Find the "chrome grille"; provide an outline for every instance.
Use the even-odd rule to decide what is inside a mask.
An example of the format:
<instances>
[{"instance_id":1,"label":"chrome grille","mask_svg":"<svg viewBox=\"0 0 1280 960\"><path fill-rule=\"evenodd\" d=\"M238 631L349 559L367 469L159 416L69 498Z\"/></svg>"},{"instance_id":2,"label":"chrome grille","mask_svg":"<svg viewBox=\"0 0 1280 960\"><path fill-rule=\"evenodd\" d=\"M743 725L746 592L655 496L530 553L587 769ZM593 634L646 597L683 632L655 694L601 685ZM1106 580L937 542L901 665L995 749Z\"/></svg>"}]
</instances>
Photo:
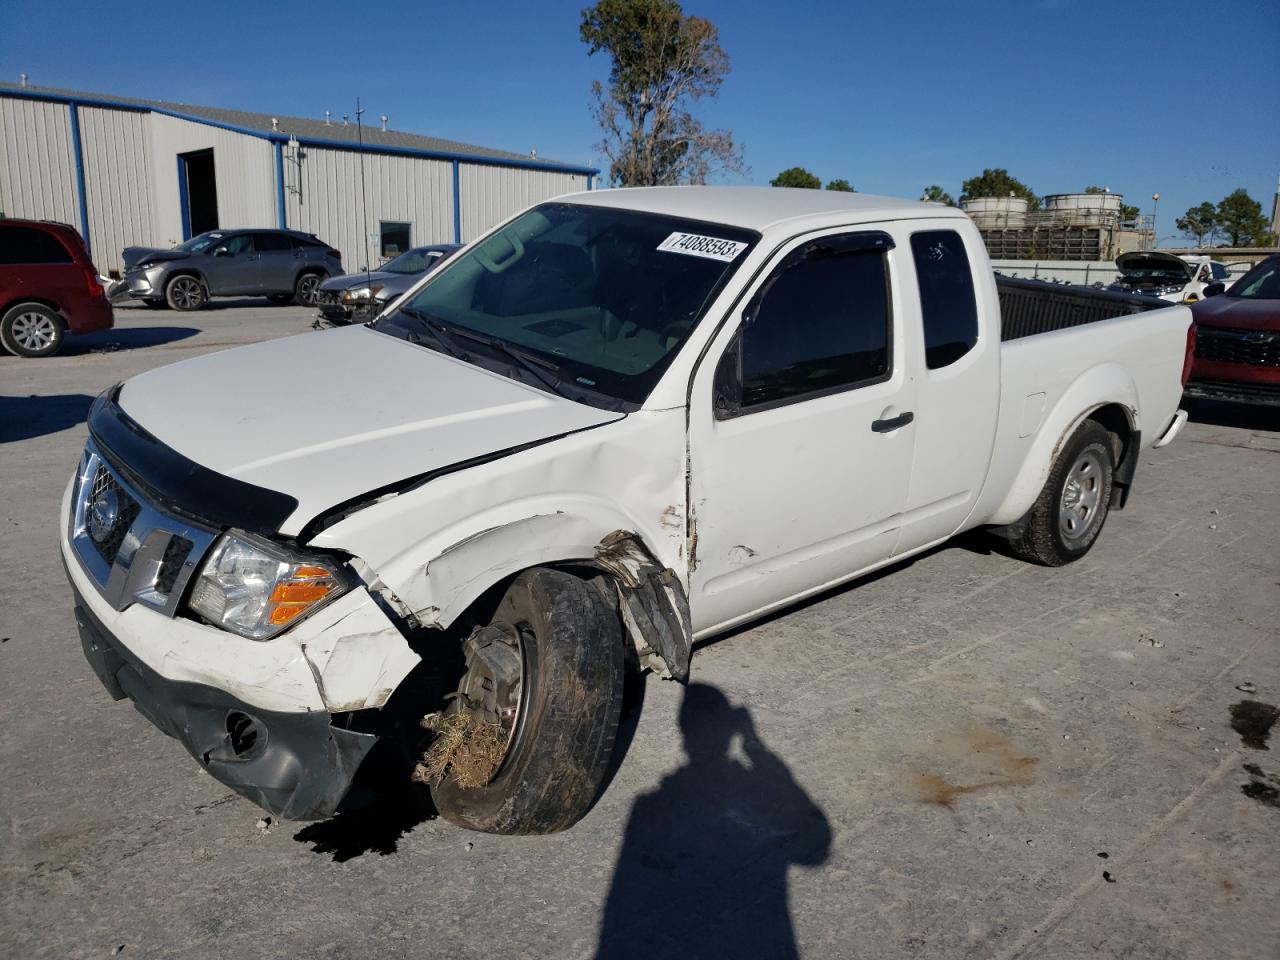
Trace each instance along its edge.
<instances>
[{"instance_id":1,"label":"chrome grille","mask_svg":"<svg viewBox=\"0 0 1280 960\"><path fill-rule=\"evenodd\" d=\"M92 491L89 498L89 504L99 503L111 496L117 508L113 513L110 528L103 531L105 537L101 540L91 535L90 540L95 549L107 564L113 563L126 534L140 510L138 503L123 490L106 467L100 464L95 473Z\"/></svg>"},{"instance_id":2,"label":"chrome grille","mask_svg":"<svg viewBox=\"0 0 1280 960\"><path fill-rule=\"evenodd\" d=\"M1198 327L1195 354L1197 358L1213 362L1226 362L1258 366L1280 367L1280 333L1202 327Z\"/></svg>"},{"instance_id":3,"label":"chrome grille","mask_svg":"<svg viewBox=\"0 0 1280 960\"><path fill-rule=\"evenodd\" d=\"M171 514L149 502L146 497L114 470L91 441L87 446L73 485L69 535L78 562L103 596L118 611L139 601L171 617L195 568L219 532Z\"/></svg>"}]
</instances>

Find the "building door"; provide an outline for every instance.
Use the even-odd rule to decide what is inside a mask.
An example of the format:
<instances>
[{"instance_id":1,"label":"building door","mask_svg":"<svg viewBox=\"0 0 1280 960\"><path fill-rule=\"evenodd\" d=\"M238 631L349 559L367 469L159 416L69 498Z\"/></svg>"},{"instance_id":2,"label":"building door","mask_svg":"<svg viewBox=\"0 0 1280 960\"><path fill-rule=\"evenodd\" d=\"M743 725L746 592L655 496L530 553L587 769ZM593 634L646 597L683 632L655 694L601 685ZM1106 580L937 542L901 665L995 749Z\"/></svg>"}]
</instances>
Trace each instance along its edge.
<instances>
[{"instance_id":1,"label":"building door","mask_svg":"<svg viewBox=\"0 0 1280 960\"><path fill-rule=\"evenodd\" d=\"M213 148L178 154L178 175L183 234L185 239L219 227L215 168Z\"/></svg>"}]
</instances>

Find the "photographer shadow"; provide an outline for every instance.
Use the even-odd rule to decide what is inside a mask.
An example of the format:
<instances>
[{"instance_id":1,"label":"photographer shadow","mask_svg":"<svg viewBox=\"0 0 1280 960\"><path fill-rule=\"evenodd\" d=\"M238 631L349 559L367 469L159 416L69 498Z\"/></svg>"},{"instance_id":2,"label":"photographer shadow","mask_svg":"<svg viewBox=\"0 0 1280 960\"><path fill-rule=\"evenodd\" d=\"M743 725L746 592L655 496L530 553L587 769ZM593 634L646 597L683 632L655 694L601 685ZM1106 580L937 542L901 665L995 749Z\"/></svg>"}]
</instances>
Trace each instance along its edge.
<instances>
[{"instance_id":1,"label":"photographer shadow","mask_svg":"<svg viewBox=\"0 0 1280 960\"><path fill-rule=\"evenodd\" d=\"M830 826L823 813L795 781L785 764L759 740L747 709L731 705L722 692L710 684L692 683L686 689L679 716L688 762L633 805L604 911L596 957L600 960L635 957L798 957L788 899L787 873L791 865L816 866L826 862L831 844ZM735 739L741 744L741 757L734 755Z\"/></svg>"}]
</instances>

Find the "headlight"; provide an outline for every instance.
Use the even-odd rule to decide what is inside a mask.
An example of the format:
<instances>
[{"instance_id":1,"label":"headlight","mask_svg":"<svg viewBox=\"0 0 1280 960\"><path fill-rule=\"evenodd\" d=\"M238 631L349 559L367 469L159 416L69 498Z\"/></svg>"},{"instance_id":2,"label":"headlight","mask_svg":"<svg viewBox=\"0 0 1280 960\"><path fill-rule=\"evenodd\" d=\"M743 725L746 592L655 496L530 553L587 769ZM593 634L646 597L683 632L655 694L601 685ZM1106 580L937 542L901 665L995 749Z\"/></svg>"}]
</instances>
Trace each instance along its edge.
<instances>
[{"instance_id":1,"label":"headlight","mask_svg":"<svg viewBox=\"0 0 1280 960\"><path fill-rule=\"evenodd\" d=\"M201 568L191 595L189 607L217 626L250 639L265 640L279 633L292 623L348 590L351 582L340 568L327 558L293 552L278 544L250 534L236 532L224 535L215 545Z\"/></svg>"},{"instance_id":2,"label":"headlight","mask_svg":"<svg viewBox=\"0 0 1280 960\"><path fill-rule=\"evenodd\" d=\"M372 300L382 288L382 285L372 285L344 291L341 296L342 301Z\"/></svg>"}]
</instances>

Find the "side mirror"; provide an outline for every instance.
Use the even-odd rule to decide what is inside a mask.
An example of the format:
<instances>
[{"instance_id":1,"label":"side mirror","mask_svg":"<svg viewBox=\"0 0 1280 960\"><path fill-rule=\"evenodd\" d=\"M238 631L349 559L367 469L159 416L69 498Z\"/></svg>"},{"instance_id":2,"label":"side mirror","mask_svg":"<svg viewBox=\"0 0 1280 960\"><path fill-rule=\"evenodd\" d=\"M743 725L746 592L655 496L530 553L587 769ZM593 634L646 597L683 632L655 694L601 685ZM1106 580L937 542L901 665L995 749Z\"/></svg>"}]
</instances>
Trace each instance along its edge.
<instances>
[{"instance_id":1,"label":"side mirror","mask_svg":"<svg viewBox=\"0 0 1280 960\"><path fill-rule=\"evenodd\" d=\"M1203 289L1203 295L1205 298L1222 294L1225 290L1225 284L1219 280L1206 285Z\"/></svg>"},{"instance_id":2,"label":"side mirror","mask_svg":"<svg viewBox=\"0 0 1280 960\"><path fill-rule=\"evenodd\" d=\"M226 247L220 247L214 250L214 256L219 257L230 257L235 255Z\"/></svg>"}]
</instances>

